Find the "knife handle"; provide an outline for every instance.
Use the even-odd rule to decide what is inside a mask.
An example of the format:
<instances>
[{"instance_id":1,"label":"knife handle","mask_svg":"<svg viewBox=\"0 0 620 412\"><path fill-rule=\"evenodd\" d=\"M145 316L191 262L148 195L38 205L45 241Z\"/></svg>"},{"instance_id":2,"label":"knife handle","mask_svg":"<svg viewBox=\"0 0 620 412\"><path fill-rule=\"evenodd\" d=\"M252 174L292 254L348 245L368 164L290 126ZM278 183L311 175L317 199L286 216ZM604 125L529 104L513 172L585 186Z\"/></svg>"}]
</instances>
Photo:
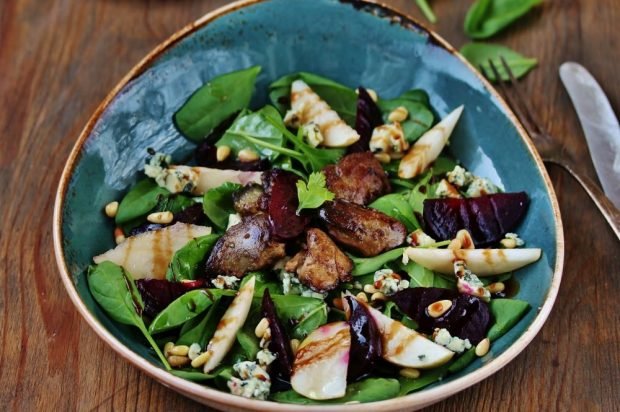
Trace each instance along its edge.
<instances>
[{"instance_id":1,"label":"knife handle","mask_svg":"<svg viewBox=\"0 0 620 412\"><path fill-rule=\"evenodd\" d=\"M597 183L587 176L577 172L565 163L562 165L580 184L594 202L614 232L617 238L620 240L620 212L604 193Z\"/></svg>"}]
</instances>

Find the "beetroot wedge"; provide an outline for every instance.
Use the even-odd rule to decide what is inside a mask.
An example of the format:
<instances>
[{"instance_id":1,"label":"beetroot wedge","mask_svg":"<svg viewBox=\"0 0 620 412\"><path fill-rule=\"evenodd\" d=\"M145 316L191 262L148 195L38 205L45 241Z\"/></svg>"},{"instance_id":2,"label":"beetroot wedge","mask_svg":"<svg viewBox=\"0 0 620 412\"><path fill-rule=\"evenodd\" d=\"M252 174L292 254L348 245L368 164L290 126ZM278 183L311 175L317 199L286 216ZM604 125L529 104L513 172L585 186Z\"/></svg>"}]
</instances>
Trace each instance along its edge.
<instances>
[{"instance_id":1,"label":"beetroot wedge","mask_svg":"<svg viewBox=\"0 0 620 412\"><path fill-rule=\"evenodd\" d=\"M293 173L279 169L274 169L270 171L266 180L266 192L269 197L268 208L269 219L271 224L272 233L276 238L283 239L290 239L299 236L304 230L310 220L308 216L302 212L299 216L296 212L298 205L296 182L300 179Z\"/></svg>"},{"instance_id":2,"label":"beetroot wedge","mask_svg":"<svg viewBox=\"0 0 620 412\"><path fill-rule=\"evenodd\" d=\"M472 236L476 247L486 247L499 241L509 232L515 228L527 211L529 200L526 192L502 193L464 199L428 199L424 201L423 215L426 226L426 230L429 235L438 240L452 240L460 229L467 229Z\"/></svg>"}]
</instances>

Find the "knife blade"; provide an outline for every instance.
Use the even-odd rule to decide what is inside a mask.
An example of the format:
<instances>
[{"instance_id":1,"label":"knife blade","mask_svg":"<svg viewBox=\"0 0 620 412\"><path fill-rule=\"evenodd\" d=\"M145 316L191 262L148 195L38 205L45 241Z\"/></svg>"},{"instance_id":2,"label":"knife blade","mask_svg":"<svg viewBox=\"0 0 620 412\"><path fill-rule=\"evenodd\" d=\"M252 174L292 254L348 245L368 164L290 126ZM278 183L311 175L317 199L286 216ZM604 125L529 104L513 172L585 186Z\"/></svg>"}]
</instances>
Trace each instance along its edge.
<instances>
[{"instance_id":1,"label":"knife blade","mask_svg":"<svg viewBox=\"0 0 620 412\"><path fill-rule=\"evenodd\" d=\"M605 193L616 207L620 209L620 126L607 97L598 83L590 73L580 64L572 62L565 62L560 67L560 77L572 101L583 129L596 171Z\"/></svg>"}]
</instances>

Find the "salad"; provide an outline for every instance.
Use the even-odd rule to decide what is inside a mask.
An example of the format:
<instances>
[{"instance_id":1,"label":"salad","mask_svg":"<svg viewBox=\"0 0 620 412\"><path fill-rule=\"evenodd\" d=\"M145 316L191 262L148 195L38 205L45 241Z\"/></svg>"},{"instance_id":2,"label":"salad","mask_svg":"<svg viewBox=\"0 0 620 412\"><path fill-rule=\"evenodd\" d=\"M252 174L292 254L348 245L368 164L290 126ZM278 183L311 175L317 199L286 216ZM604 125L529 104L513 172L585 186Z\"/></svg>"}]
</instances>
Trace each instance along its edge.
<instances>
[{"instance_id":1,"label":"salad","mask_svg":"<svg viewBox=\"0 0 620 412\"><path fill-rule=\"evenodd\" d=\"M531 307L518 298L518 269L539 259L542 250L528 247L515 232L530 203L526 192L508 193L484 177L473 175L451 155L448 142L465 106L456 107L446 118L438 119L424 90L410 90L391 100L361 86L355 90L318 75L302 72L285 76L269 84L269 106L249 108L260 66L215 77L194 93L174 115L174 126L196 147L192 159L173 159L170 155L145 147L145 165L138 181L123 198L105 205L105 215L114 220L116 247L94 257L87 275L90 292L104 311L117 322L136 327L169 373L243 397L301 404L367 402L402 396L420 389L466 367L478 357L488 356L494 341L508 331Z\"/></svg>"}]
</instances>

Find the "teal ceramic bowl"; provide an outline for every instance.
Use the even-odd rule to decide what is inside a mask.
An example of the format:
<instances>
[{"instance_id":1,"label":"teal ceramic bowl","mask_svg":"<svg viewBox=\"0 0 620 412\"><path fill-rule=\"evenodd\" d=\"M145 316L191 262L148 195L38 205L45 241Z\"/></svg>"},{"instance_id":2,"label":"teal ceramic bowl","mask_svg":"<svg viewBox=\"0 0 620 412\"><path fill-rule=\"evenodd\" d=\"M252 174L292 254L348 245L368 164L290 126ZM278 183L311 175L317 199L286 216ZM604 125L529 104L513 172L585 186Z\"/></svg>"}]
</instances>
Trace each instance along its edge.
<instances>
[{"instance_id":1,"label":"teal ceramic bowl","mask_svg":"<svg viewBox=\"0 0 620 412\"><path fill-rule=\"evenodd\" d=\"M163 384L200 402L222 409L315 410L336 410L377 411L419 408L438 401L480 381L497 371L523 350L541 328L551 309L559 287L563 260L563 237L557 200L540 158L519 123L492 87L441 38L407 17L384 6L358 1L310 0L249 0L232 4L209 14L184 28L154 50L123 79L97 109L82 132L68 160L60 182L55 206L54 225L55 250L61 277L73 302L92 328L120 355ZM177 378L159 368L157 360L135 330L115 323L100 310L89 293L85 280L85 271L93 256L114 246L111 222L100 212L103 205L120 197L135 180L143 159L144 149L149 146L181 157L192 150L192 145L178 134L172 123L172 115L195 89L214 76L257 64L263 67L257 86L254 104L266 103L266 87L270 81L288 73L303 70L326 76L353 87L360 85L375 89L383 96L390 97L420 86L428 91L434 108L441 117L458 105L465 104L465 111L452 137L452 150L471 171L501 184L508 191L526 191L532 197L528 216L517 230L530 246L543 248L543 258L517 273L521 288L517 298L529 301L533 309L507 334L493 344L490 355L477 360L466 369L420 391L400 398L362 405L305 407L244 399Z\"/></svg>"}]
</instances>

